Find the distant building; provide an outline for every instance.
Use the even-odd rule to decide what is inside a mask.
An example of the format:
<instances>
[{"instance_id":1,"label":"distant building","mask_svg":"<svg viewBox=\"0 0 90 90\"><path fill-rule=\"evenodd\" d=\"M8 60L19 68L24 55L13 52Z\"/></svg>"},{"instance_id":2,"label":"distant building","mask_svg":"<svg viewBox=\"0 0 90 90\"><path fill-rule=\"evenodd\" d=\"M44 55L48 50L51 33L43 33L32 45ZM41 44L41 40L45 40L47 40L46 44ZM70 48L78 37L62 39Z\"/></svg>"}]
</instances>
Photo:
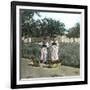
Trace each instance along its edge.
<instances>
[{"instance_id":1,"label":"distant building","mask_svg":"<svg viewBox=\"0 0 90 90\"><path fill-rule=\"evenodd\" d=\"M58 41L58 42L71 43L75 42L78 43L80 42L80 38L68 38L65 36L58 36L56 37Z\"/></svg>"},{"instance_id":2,"label":"distant building","mask_svg":"<svg viewBox=\"0 0 90 90\"><path fill-rule=\"evenodd\" d=\"M31 43L31 37L28 38L22 37L22 41L25 43Z\"/></svg>"}]
</instances>

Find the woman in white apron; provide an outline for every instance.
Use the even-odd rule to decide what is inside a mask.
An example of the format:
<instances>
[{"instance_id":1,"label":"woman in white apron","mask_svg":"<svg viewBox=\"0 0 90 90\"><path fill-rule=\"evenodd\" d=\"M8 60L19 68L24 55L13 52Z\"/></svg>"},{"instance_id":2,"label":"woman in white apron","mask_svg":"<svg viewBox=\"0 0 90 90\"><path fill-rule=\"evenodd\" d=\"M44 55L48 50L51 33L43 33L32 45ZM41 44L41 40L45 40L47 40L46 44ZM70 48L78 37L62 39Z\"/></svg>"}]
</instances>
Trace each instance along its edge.
<instances>
[{"instance_id":1,"label":"woman in white apron","mask_svg":"<svg viewBox=\"0 0 90 90\"><path fill-rule=\"evenodd\" d=\"M53 42L51 48L50 52L51 50L51 62L53 63L58 61L59 59L59 54L58 56L59 48L59 47L56 42Z\"/></svg>"},{"instance_id":2,"label":"woman in white apron","mask_svg":"<svg viewBox=\"0 0 90 90\"><path fill-rule=\"evenodd\" d=\"M42 45L41 52L41 61L42 63L46 63L47 61L47 54L48 54L47 50L47 46L46 45Z\"/></svg>"}]
</instances>

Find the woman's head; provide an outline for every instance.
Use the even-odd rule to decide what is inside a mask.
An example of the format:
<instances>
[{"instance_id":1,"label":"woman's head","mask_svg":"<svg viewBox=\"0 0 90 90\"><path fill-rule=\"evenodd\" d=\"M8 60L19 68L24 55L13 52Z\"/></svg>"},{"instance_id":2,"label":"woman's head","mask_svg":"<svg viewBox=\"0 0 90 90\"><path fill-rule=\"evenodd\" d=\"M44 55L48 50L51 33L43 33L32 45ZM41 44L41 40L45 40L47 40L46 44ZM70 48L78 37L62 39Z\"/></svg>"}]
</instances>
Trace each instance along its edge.
<instances>
[{"instance_id":1,"label":"woman's head","mask_svg":"<svg viewBox=\"0 0 90 90\"><path fill-rule=\"evenodd\" d=\"M53 42L52 45L57 45L57 43Z\"/></svg>"},{"instance_id":2,"label":"woman's head","mask_svg":"<svg viewBox=\"0 0 90 90\"><path fill-rule=\"evenodd\" d=\"M43 44L42 47L47 47L47 45Z\"/></svg>"}]
</instances>

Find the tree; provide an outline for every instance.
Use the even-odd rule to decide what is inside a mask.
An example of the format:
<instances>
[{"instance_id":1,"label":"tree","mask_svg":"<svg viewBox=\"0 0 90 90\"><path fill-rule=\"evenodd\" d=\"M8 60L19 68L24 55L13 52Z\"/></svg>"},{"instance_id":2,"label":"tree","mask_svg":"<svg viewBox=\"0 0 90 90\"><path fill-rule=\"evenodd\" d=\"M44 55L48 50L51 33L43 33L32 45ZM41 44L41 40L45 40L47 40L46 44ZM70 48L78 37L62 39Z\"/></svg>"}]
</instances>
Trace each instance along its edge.
<instances>
[{"instance_id":1,"label":"tree","mask_svg":"<svg viewBox=\"0 0 90 90\"><path fill-rule=\"evenodd\" d=\"M32 36L36 37L40 37L42 32L41 27L41 21L39 19L37 20L33 23L32 29L33 28L32 32Z\"/></svg>"},{"instance_id":2,"label":"tree","mask_svg":"<svg viewBox=\"0 0 90 90\"><path fill-rule=\"evenodd\" d=\"M44 18L43 20L42 18L41 28L42 32L42 36L48 36L53 37L55 35L63 35L65 30L65 26L64 23L61 22L53 19L51 18Z\"/></svg>"},{"instance_id":3,"label":"tree","mask_svg":"<svg viewBox=\"0 0 90 90\"><path fill-rule=\"evenodd\" d=\"M76 23L74 27L73 27L68 30L68 34L66 36L70 38L79 38L80 36L80 24L78 23Z\"/></svg>"},{"instance_id":4,"label":"tree","mask_svg":"<svg viewBox=\"0 0 90 90\"><path fill-rule=\"evenodd\" d=\"M61 22L57 20L55 20L51 18L45 18L41 20L40 19L36 20L33 18L35 14L39 16L40 18L40 15L38 11L26 10L28 9L24 10L26 9L21 9L20 12L20 26L21 24L20 28L22 32L22 36L29 37L35 37L44 36L48 36L53 37L55 35L63 35L65 30L65 26L64 23Z\"/></svg>"},{"instance_id":5,"label":"tree","mask_svg":"<svg viewBox=\"0 0 90 90\"><path fill-rule=\"evenodd\" d=\"M40 18L40 16L39 12L31 10L26 9L28 10L25 9L21 9L20 12L20 23L21 27L20 25L22 32L22 36L32 36L34 28L35 28L35 20L33 18L34 14L38 15Z\"/></svg>"}]
</instances>

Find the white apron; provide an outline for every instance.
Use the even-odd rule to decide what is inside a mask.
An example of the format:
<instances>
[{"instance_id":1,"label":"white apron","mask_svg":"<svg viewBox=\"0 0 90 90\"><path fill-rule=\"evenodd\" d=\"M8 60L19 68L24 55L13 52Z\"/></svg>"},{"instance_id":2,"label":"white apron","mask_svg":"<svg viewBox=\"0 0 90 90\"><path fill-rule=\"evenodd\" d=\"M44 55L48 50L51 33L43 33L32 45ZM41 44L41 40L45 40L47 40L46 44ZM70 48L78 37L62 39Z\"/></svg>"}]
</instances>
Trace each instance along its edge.
<instances>
[{"instance_id":1,"label":"white apron","mask_svg":"<svg viewBox=\"0 0 90 90\"><path fill-rule=\"evenodd\" d=\"M52 45L51 48L51 60L54 61L58 60L59 58L58 54L59 48L57 45Z\"/></svg>"},{"instance_id":2,"label":"white apron","mask_svg":"<svg viewBox=\"0 0 90 90\"><path fill-rule=\"evenodd\" d=\"M47 48L45 47L44 46L41 50L41 60L44 62L48 61L47 60Z\"/></svg>"}]
</instances>

